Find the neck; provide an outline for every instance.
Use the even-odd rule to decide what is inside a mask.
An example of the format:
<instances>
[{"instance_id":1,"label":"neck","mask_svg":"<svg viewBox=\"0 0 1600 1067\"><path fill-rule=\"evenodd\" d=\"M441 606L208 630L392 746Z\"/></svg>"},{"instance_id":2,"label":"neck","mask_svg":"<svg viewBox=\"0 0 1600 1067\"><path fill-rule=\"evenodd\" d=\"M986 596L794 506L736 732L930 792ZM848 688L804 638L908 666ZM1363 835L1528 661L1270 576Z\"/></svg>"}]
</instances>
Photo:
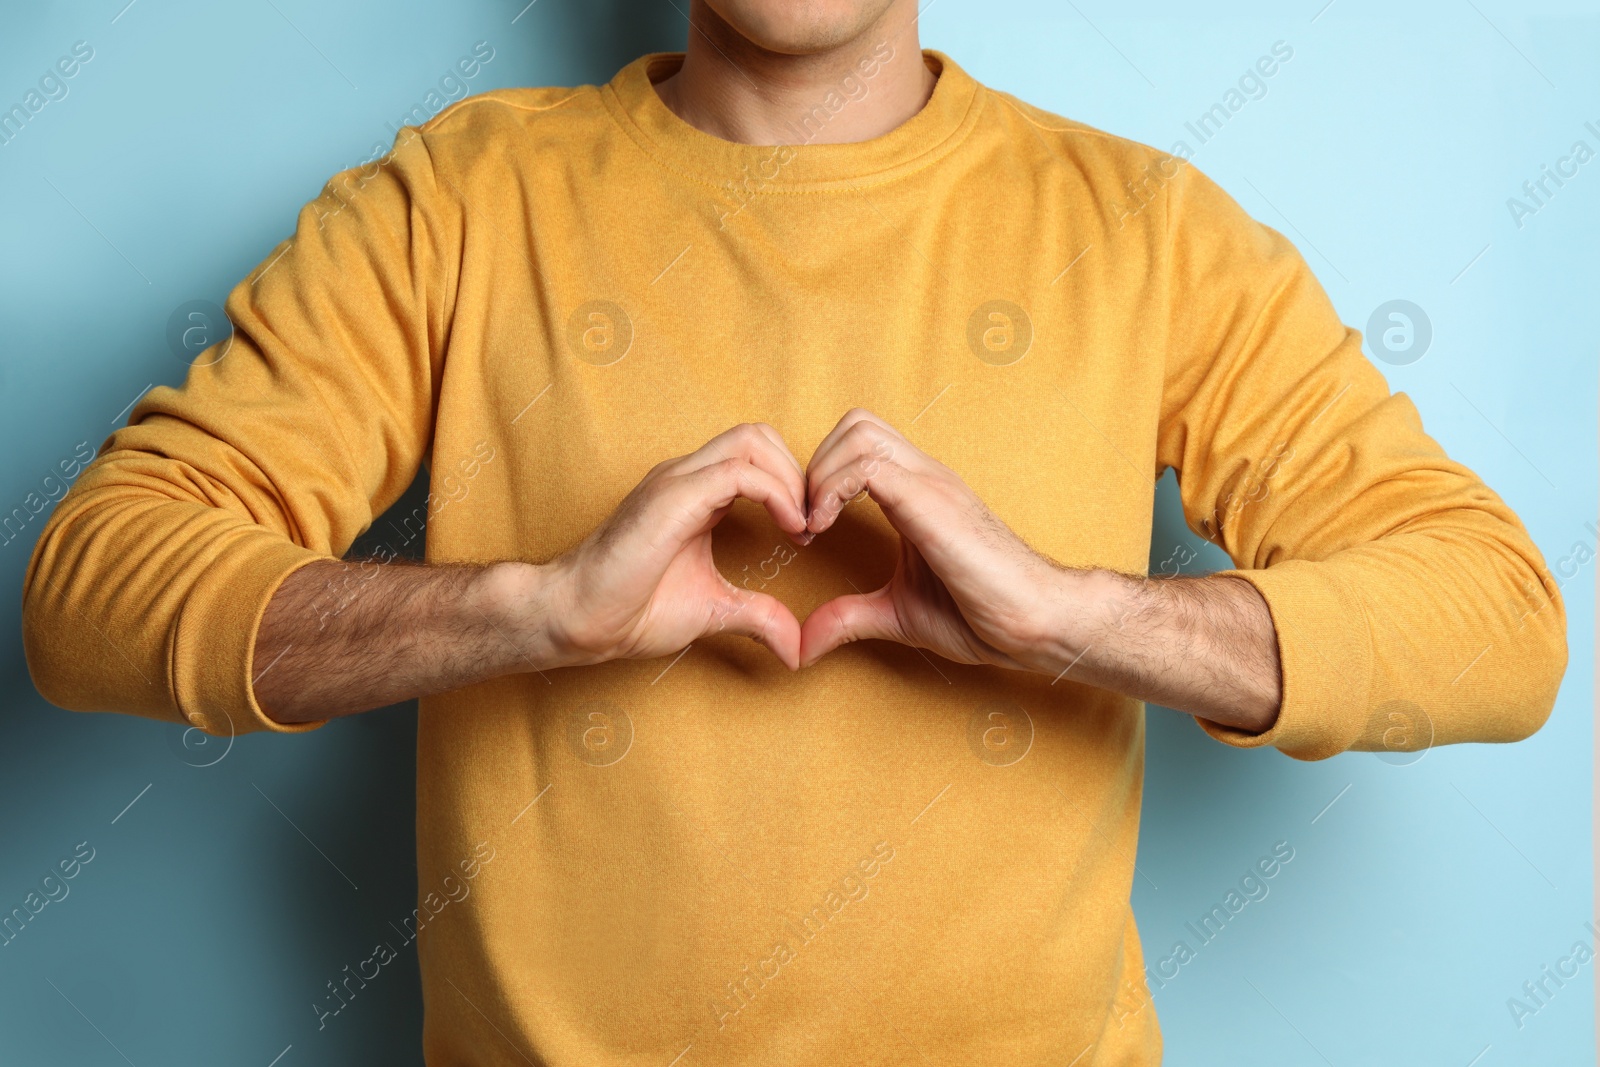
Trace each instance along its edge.
<instances>
[{"instance_id":1,"label":"neck","mask_svg":"<svg viewBox=\"0 0 1600 1067\"><path fill-rule=\"evenodd\" d=\"M817 52L795 55L766 50L744 37L700 0L692 0L690 12L690 31L681 68L655 86L665 105L691 126L724 140L755 145L786 145L859 142L882 136L916 115L928 101L937 78L923 63L917 29L915 0L895 0L871 26L849 41Z\"/></svg>"}]
</instances>

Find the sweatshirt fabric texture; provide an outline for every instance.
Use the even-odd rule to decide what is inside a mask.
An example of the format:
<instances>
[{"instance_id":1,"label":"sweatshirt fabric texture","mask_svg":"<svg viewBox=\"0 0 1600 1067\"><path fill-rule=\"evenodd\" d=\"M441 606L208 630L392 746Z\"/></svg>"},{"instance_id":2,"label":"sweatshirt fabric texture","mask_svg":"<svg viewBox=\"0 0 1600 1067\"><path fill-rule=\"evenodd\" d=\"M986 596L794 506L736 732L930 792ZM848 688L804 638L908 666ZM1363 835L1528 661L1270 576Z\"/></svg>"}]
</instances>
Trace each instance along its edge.
<instances>
[{"instance_id":1,"label":"sweatshirt fabric texture","mask_svg":"<svg viewBox=\"0 0 1600 1067\"><path fill-rule=\"evenodd\" d=\"M1549 715L1566 660L1564 611L1536 547L1502 500L1426 435L1410 399L1390 392L1290 241L1252 218L1190 163L1029 106L925 50L937 87L921 112L888 134L861 143L811 143L877 73L882 51L803 118L786 148L728 143L683 123L653 91L682 55L642 56L604 86L500 90L465 99L398 137L391 155L337 176L226 304L234 335L195 361L182 386L150 389L55 510L35 550L24 591L26 654L38 690L58 706L141 714L218 734L313 729L275 724L254 701L252 647L264 606L286 574L311 561L341 557L427 466L429 505L399 525L425 529L428 560L548 560L582 540L652 467L741 422L770 422L803 462L848 408L867 407L958 473L1028 544L1064 565L1148 572L1155 479L1175 469L1188 525L1221 547L1268 602L1278 635L1285 693L1278 723L1259 736L1200 720L1217 741L1315 761L1348 750L1523 738ZM1131 907L1147 720L1141 702L1063 679L956 663L883 641L849 645L795 674L750 640L715 635L675 658L516 674L420 701L417 759L418 917L429 1064L996 1064L1149 1065L1162 1056L1154 1002L1168 946L1142 950ZM796 549L755 506L740 501L715 534L722 573L805 614L833 596L880 586L894 569L896 533L865 499L811 546ZM330 617L361 593L359 567L318 608Z\"/></svg>"}]
</instances>

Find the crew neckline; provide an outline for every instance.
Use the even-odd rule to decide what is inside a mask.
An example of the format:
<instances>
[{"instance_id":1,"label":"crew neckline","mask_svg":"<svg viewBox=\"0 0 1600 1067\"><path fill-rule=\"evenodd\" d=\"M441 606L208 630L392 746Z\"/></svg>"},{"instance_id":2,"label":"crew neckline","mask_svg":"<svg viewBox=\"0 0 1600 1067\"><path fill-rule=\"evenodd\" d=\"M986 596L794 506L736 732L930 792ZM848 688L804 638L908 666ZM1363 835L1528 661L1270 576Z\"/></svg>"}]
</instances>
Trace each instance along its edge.
<instances>
[{"instance_id":1,"label":"crew neckline","mask_svg":"<svg viewBox=\"0 0 1600 1067\"><path fill-rule=\"evenodd\" d=\"M977 121L982 86L941 51L923 49L923 61L937 78L931 97L915 115L891 131L865 141L831 144L805 144L805 129L796 125L793 145L754 145L726 140L692 126L670 109L655 90L655 83L677 70L683 62L683 52L651 52L624 66L602 90L602 98L620 126L648 154L680 175L721 188L737 186L749 195L806 192L890 181L928 165L953 149ZM841 90L838 99L851 106ZM826 94L817 103L826 108Z\"/></svg>"}]
</instances>

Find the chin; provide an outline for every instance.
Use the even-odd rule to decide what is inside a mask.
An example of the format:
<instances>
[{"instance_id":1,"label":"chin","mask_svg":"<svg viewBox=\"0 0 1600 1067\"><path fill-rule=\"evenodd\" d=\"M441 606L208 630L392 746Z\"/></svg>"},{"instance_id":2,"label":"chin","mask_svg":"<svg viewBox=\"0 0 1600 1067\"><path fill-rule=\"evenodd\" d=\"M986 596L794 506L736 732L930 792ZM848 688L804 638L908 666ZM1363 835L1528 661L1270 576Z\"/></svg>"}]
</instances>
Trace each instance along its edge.
<instances>
[{"instance_id":1,"label":"chin","mask_svg":"<svg viewBox=\"0 0 1600 1067\"><path fill-rule=\"evenodd\" d=\"M837 48L857 38L878 21L895 0L706 0L707 5L735 31L760 48L782 54L805 55Z\"/></svg>"}]
</instances>

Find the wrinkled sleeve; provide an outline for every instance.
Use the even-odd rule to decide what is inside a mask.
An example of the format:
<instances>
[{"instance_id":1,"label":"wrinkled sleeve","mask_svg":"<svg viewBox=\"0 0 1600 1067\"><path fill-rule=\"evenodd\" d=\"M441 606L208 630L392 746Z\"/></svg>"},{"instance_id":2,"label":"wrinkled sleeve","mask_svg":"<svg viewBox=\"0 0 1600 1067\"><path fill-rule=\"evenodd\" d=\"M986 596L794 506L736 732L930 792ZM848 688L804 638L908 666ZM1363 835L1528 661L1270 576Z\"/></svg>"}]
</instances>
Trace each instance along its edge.
<instances>
[{"instance_id":1,"label":"wrinkled sleeve","mask_svg":"<svg viewBox=\"0 0 1600 1067\"><path fill-rule=\"evenodd\" d=\"M286 575L312 560L336 558L410 485L429 445L455 275L450 250L460 245L448 187L439 190L425 136L407 128L387 157L339 175L299 215L295 233L229 294L226 310L235 327L230 339L198 355L181 386L152 388L106 441L41 531L24 580L22 634L34 684L48 701L71 710L124 712L191 725L213 734L300 730L265 717L253 695L253 645L265 605Z\"/></svg>"},{"instance_id":2,"label":"wrinkled sleeve","mask_svg":"<svg viewBox=\"0 0 1600 1067\"><path fill-rule=\"evenodd\" d=\"M1240 748L1270 745L1298 759L1320 759L1351 749L1409 751L1453 742L1505 742L1527 737L1548 719L1567 662L1565 616L1559 593L1526 529L1501 499L1425 433L1410 398L1394 393L1363 353L1361 334L1345 327L1298 251L1280 234L1252 220L1224 191L1189 164L1166 187L1165 239L1170 299L1159 465L1176 469L1187 523L1227 552L1237 570L1225 571L1251 583L1265 599L1276 628L1284 681L1280 717L1268 731L1256 735L1200 719L1209 735Z\"/></svg>"}]
</instances>

